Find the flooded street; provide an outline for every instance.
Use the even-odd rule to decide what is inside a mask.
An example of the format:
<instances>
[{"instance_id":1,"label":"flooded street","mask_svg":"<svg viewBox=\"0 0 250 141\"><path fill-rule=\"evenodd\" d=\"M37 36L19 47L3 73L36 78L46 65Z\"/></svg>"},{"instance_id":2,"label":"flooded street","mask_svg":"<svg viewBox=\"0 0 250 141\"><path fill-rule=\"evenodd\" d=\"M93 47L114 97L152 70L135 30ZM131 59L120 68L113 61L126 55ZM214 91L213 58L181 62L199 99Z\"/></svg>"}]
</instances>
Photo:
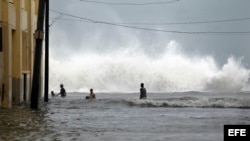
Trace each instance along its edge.
<instances>
[{"instance_id":1,"label":"flooded street","mask_svg":"<svg viewBox=\"0 0 250 141\"><path fill-rule=\"evenodd\" d=\"M0 109L0 140L7 141L97 141L128 141L126 140L140 141L144 140L151 141L164 141L168 140L181 141L186 141L190 140L195 141L223 141L223 126L227 124L250 124L249 109L250 105L249 96L244 94L239 100L237 95L229 95L228 98L219 98L220 96L198 94L190 92L171 95L161 94L154 94L147 100L138 100L138 95L126 94L98 94L98 99L94 100L84 100L85 95L80 93L73 93L65 98L57 97L51 98L49 103L45 103L41 100L40 110L30 110L28 105L19 107L15 107L11 109Z\"/></svg>"},{"instance_id":2,"label":"flooded street","mask_svg":"<svg viewBox=\"0 0 250 141\"><path fill-rule=\"evenodd\" d=\"M46 116L47 116L45 112L43 111L33 111L28 108L23 106L23 107L14 108L10 109L1 109L0 119L0 134L1 140L7 141L18 140L24 140L26 139L31 140L35 140L40 137L44 137L46 134L50 132L50 129L46 126L49 125L45 122L48 122Z\"/></svg>"},{"instance_id":3,"label":"flooded street","mask_svg":"<svg viewBox=\"0 0 250 141\"><path fill-rule=\"evenodd\" d=\"M33 141L38 140L36 141L55 140L53 141L60 140L77 140L77 139L80 135L79 130L78 132L76 128L67 129L66 130L68 121L69 120L63 119L59 121L55 121L53 120L53 116L54 112L49 110L50 109L48 105L50 105L50 103L41 105L45 107L43 107L39 110L30 110L28 105L20 107L15 107L11 109L0 109L0 140L7 141Z\"/></svg>"}]
</instances>

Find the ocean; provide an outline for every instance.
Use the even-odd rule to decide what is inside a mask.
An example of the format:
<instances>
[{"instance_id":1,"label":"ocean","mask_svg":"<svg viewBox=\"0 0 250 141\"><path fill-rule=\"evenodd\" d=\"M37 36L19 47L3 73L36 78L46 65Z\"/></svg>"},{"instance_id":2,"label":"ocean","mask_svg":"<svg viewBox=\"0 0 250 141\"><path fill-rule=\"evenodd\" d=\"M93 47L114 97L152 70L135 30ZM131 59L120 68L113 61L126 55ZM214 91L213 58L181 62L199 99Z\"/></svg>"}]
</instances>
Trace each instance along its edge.
<instances>
[{"instance_id":1,"label":"ocean","mask_svg":"<svg viewBox=\"0 0 250 141\"><path fill-rule=\"evenodd\" d=\"M89 93L68 93L66 98L56 97L50 97L49 102L44 103L42 98L39 106L40 110L31 110L28 103L21 106L14 107L11 109L0 109L0 140L7 141L129 141L219 141L223 141L224 125L250 125L250 92L209 92L187 91L188 92L147 93L148 99L144 100L139 100L139 93L96 93L97 99L93 100L85 100L85 96Z\"/></svg>"}]
</instances>

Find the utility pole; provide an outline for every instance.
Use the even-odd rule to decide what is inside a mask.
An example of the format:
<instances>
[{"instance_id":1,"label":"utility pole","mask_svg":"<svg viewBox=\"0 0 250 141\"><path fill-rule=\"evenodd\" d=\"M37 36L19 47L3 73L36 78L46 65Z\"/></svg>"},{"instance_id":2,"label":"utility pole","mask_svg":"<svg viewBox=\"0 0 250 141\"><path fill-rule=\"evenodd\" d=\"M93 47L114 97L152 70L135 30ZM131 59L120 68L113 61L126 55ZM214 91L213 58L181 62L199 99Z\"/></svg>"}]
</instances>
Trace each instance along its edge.
<instances>
[{"instance_id":1,"label":"utility pole","mask_svg":"<svg viewBox=\"0 0 250 141\"><path fill-rule=\"evenodd\" d=\"M44 78L45 76L44 85L44 102L48 102L49 101L48 97L49 89L49 0L46 0L46 8L45 23L45 71Z\"/></svg>"},{"instance_id":2,"label":"utility pole","mask_svg":"<svg viewBox=\"0 0 250 141\"><path fill-rule=\"evenodd\" d=\"M42 48L42 44L44 35L43 29L44 23L44 17L45 1L43 0L39 0L39 5L37 23L37 29L35 33L36 44L34 61L33 72L32 88L31 93L31 101L30 108L33 109L38 109L38 104L40 87L40 83L41 67Z\"/></svg>"}]
</instances>

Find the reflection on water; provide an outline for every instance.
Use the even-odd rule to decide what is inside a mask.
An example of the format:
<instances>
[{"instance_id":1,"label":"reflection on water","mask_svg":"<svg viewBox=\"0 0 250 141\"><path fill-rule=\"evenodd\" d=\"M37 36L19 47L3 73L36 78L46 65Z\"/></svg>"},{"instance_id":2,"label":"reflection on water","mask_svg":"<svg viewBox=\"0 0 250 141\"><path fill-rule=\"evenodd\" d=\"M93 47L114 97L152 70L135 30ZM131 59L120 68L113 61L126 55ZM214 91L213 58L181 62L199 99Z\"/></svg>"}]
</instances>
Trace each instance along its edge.
<instances>
[{"instance_id":1,"label":"reflection on water","mask_svg":"<svg viewBox=\"0 0 250 141\"><path fill-rule=\"evenodd\" d=\"M192 94L183 93L178 96L177 94L172 95L160 94L149 94L151 97L147 100L142 101L138 99L138 95L122 94L98 94L98 99L94 100L84 100L87 94L77 93L71 93L65 98L57 97L51 98L49 103L40 102L41 110L30 110L29 104L19 107L15 107L11 109L0 109L0 141L114 141L140 141L144 140L149 141L164 141L168 140L181 141L199 141L204 140L208 141L223 140L223 126L227 124L250 124L249 113L249 108L236 108L244 106L249 107L249 95L245 95L241 98L235 99L239 94L230 96L229 98L219 99L226 96L216 96L216 97L206 94ZM216 106L200 106L200 104L207 105L213 105L215 101L224 104L224 108ZM164 101L170 104L174 102L177 106L165 106L160 103ZM234 108L227 108L228 103L235 103ZM205 99L210 99L213 98L213 102L209 104L210 101ZM178 106L181 105L191 104L191 106ZM198 106L194 107L197 103L199 101Z\"/></svg>"},{"instance_id":2,"label":"reflection on water","mask_svg":"<svg viewBox=\"0 0 250 141\"><path fill-rule=\"evenodd\" d=\"M91 134L91 129L85 126L78 127L78 125L82 124L82 119L78 115L76 119L74 117L77 115L80 108L79 101L77 106L69 106L74 103L72 103L71 99L58 99L54 101L53 100L48 103L44 103L43 101L40 101L40 110L31 110L28 103L18 107L14 107L10 109L0 109L0 141L71 141L92 140L96 140L90 137L98 137L100 133L95 130L95 132ZM90 122L86 122L87 125ZM71 112L73 109L74 113Z\"/></svg>"},{"instance_id":3,"label":"reflection on water","mask_svg":"<svg viewBox=\"0 0 250 141\"><path fill-rule=\"evenodd\" d=\"M18 107L14 107L10 109L0 109L0 139L5 141L22 140L35 140L41 136L45 136L51 132L48 126L47 127L47 122L51 122L47 119L48 114L47 113L46 108L44 108L40 110L30 110L28 105L23 105L25 106Z\"/></svg>"}]
</instances>

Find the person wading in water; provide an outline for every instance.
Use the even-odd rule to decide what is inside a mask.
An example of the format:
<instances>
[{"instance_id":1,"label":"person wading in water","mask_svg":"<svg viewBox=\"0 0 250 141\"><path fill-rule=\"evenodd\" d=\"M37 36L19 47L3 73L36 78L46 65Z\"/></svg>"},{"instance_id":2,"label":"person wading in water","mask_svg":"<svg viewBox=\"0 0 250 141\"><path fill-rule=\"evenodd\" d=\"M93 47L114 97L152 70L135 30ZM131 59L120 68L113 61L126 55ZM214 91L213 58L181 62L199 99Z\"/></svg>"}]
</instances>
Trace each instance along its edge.
<instances>
[{"instance_id":1,"label":"person wading in water","mask_svg":"<svg viewBox=\"0 0 250 141\"><path fill-rule=\"evenodd\" d=\"M141 83L140 94L140 99L147 99L147 93L146 95L147 91L146 93L146 88L144 88L144 83Z\"/></svg>"},{"instance_id":2,"label":"person wading in water","mask_svg":"<svg viewBox=\"0 0 250 141\"><path fill-rule=\"evenodd\" d=\"M65 91L64 87L62 83L60 86L61 90L60 88L60 93L56 94L58 95L56 96L61 95L61 97L66 97L66 89Z\"/></svg>"},{"instance_id":3,"label":"person wading in water","mask_svg":"<svg viewBox=\"0 0 250 141\"><path fill-rule=\"evenodd\" d=\"M85 99L96 99L96 97L94 93L93 94L93 89L91 87L90 91L90 95L85 97Z\"/></svg>"}]
</instances>

